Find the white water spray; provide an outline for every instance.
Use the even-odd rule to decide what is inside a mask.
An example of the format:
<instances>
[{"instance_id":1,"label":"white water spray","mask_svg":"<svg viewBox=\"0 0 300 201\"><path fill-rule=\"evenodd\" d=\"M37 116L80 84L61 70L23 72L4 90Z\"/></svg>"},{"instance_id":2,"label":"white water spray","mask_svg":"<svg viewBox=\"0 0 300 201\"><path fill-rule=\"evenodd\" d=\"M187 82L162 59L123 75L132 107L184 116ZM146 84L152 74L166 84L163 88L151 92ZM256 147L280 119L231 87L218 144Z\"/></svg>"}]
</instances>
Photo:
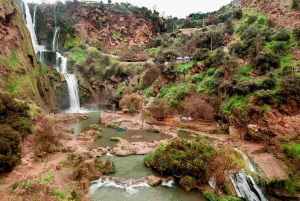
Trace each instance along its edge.
<instances>
[{"instance_id":1,"label":"white water spray","mask_svg":"<svg viewBox=\"0 0 300 201\"><path fill-rule=\"evenodd\" d=\"M165 182L167 181L163 181L161 185L163 186L170 187L170 188L173 187L174 181L175 180L168 180L170 181Z\"/></svg>"},{"instance_id":2,"label":"white water spray","mask_svg":"<svg viewBox=\"0 0 300 201\"><path fill-rule=\"evenodd\" d=\"M128 186L125 184L116 183L115 181L108 179L110 178L102 179L102 178L98 180L92 182L89 188L89 195L93 195L99 188L104 187L111 187L115 188L124 189L126 193L130 194L134 194L140 192L135 188L147 187L147 188L152 186L148 185L146 181L142 182L139 182L135 184L129 184Z\"/></svg>"},{"instance_id":3,"label":"white water spray","mask_svg":"<svg viewBox=\"0 0 300 201\"><path fill-rule=\"evenodd\" d=\"M244 171L240 171L240 172L234 174L230 174L230 178L233 184L235 189L238 196L238 197L242 197L250 201L267 201L267 200L260 189L257 186L253 180L252 177L248 176L247 175Z\"/></svg>"},{"instance_id":4,"label":"white water spray","mask_svg":"<svg viewBox=\"0 0 300 201\"><path fill-rule=\"evenodd\" d=\"M240 150L236 148L234 148L235 150L236 151L240 154L247 165L251 172L256 173L257 173L255 168L253 164L251 162L248 156Z\"/></svg>"},{"instance_id":5,"label":"white water spray","mask_svg":"<svg viewBox=\"0 0 300 201\"><path fill-rule=\"evenodd\" d=\"M52 50L54 51L58 49L58 43L56 39L57 37L58 39L58 33L60 29L59 27L55 27L53 40L52 45Z\"/></svg>"}]
</instances>

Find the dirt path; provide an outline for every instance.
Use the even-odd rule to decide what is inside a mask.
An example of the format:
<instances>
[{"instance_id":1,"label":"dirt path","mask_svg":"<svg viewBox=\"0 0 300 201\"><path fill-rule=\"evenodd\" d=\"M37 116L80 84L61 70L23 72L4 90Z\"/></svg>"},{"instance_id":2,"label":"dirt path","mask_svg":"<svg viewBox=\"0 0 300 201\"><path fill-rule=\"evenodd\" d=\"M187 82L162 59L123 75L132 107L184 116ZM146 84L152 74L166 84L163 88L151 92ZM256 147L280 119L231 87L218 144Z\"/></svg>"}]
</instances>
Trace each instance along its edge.
<instances>
[{"instance_id":1,"label":"dirt path","mask_svg":"<svg viewBox=\"0 0 300 201\"><path fill-rule=\"evenodd\" d=\"M22 164L16 167L13 171L6 175L5 179L4 177L5 182L4 184L0 186L0 196L3 189L5 189L10 188L13 183L17 182L21 182L28 179L32 179L37 178L46 172L50 170L55 170L56 165L65 158L67 157L67 153L56 153L55 155L51 155L47 158L49 159L44 159L44 162L35 162L33 161L27 164Z\"/></svg>"}]
</instances>

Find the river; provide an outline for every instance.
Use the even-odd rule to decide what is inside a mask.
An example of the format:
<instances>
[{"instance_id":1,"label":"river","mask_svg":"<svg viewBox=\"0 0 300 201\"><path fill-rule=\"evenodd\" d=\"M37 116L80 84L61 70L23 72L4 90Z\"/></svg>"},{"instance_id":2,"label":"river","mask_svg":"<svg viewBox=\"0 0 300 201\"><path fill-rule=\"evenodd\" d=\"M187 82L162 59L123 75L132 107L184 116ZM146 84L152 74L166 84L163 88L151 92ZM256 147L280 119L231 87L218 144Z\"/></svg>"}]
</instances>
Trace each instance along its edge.
<instances>
[{"instance_id":1,"label":"river","mask_svg":"<svg viewBox=\"0 0 300 201\"><path fill-rule=\"evenodd\" d=\"M113 183L112 181L104 185L98 183L95 180L90 187L90 193L93 199L93 200L110 201L116 201L120 200L125 201L133 200L146 201L150 200L161 201L169 200L184 201L190 200L191 201L203 201L205 200L201 192L197 190L187 192L179 186L179 184L175 182L171 182L154 187L151 187L147 185L132 186L131 188L124 188ZM152 175L160 175L152 169L146 167L143 163L144 156L139 155L124 157L110 156L107 155L100 158L105 161L109 157L116 164L116 172L108 176L132 179L137 179ZM103 137L97 140L92 146L95 147L102 146L100 147L115 146L117 142L110 141L110 137L121 137L131 142L136 141L145 141L162 140L171 137L163 134L143 131L133 131L127 130L123 132L116 131L116 129L111 129L102 127L102 131ZM74 133L78 135L84 126L95 124L99 124L99 113L102 111L91 112L85 113L89 118L89 119L70 124L70 128L74 128ZM141 135L143 139L132 139L132 135Z\"/></svg>"}]
</instances>

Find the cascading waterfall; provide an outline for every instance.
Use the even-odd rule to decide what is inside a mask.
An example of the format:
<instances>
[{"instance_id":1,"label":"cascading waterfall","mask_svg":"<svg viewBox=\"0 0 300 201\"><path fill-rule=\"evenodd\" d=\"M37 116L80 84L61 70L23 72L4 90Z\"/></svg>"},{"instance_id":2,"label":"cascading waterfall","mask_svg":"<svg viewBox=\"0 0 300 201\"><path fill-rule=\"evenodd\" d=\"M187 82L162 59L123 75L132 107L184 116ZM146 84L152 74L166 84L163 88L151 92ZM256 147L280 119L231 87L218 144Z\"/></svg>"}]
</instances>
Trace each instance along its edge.
<instances>
[{"instance_id":1,"label":"cascading waterfall","mask_svg":"<svg viewBox=\"0 0 300 201\"><path fill-rule=\"evenodd\" d=\"M257 186L253 180L252 177L248 176L244 171L240 171L240 172L234 174L230 174L230 178L233 184L237 194L239 197L243 197L244 198L248 201L267 201L267 200L261 191Z\"/></svg>"},{"instance_id":2,"label":"cascading waterfall","mask_svg":"<svg viewBox=\"0 0 300 201\"><path fill-rule=\"evenodd\" d=\"M78 87L78 83L75 75L67 73L67 58L63 56L58 52L56 52L56 65L55 67L58 71L59 72L63 74L66 80L68 86L70 102L70 107L67 111L67 112L72 113L81 111L80 110L80 105ZM53 48L53 52L54 51L58 49L58 40L56 40L57 36L57 34L60 28L57 25L56 8L55 6L54 11L55 24L54 35L52 44Z\"/></svg>"},{"instance_id":3,"label":"cascading waterfall","mask_svg":"<svg viewBox=\"0 0 300 201\"><path fill-rule=\"evenodd\" d=\"M70 113L79 112L80 110L80 106L78 88L78 83L76 78L75 75L67 73L67 58L63 56L58 52L56 52L56 62L55 67L57 71L63 74L66 80L69 92L70 102L70 108L66 111ZM25 12L25 19L26 25L30 33L32 43L36 54L40 61L44 62L45 60L45 52L48 52L47 51L44 46L38 44L37 36L36 35L35 30L35 26L36 20L35 20L37 5L34 8L34 15L33 13L34 18L32 19L29 8L28 3L24 2ZM58 34L60 28L56 26L57 22L56 21L56 7L54 10L55 24L54 35L52 44L53 48L53 52L54 51L58 49L58 42L57 38Z\"/></svg>"},{"instance_id":4,"label":"cascading waterfall","mask_svg":"<svg viewBox=\"0 0 300 201\"><path fill-rule=\"evenodd\" d=\"M267 201L266 197L263 194L260 188L257 186L252 177L247 175L244 171L242 171L232 174L230 174L230 178L233 184L235 189L238 196L244 198L248 201ZM236 151L240 153L243 159L246 163L248 166L250 171L256 174L258 174L257 173L253 165L247 155L245 154L241 151L237 149L235 149Z\"/></svg>"},{"instance_id":5,"label":"cascading waterfall","mask_svg":"<svg viewBox=\"0 0 300 201\"><path fill-rule=\"evenodd\" d=\"M37 37L35 31L35 19L33 20L31 16L30 11L28 4L24 2L25 12L25 19L26 25L30 33L31 39L34 49L35 53L38 54L38 52L42 51L46 51L44 46L38 44ZM34 16L35 18L36 10L37 4L34 9Z\"/></svg>"},{"instance_id":6,"label":"cascading waterfall","mask_svg":"<svg viewBox=\"0 0 300 201\"><path fill-rule=\"evenodd\" d=\"M251 162L247 155L245 154L240 150L236 148L234 148L235 150L236 151L240 154L247 165L251 172L256 173L257 173L255 168L253 164Z\"/></svg>"},{"instance_id":7,"label":"cascading waterfall","mask_svg":"<svg viewBox=\"0 0 300 201\"><path fill-rule=\"evenodd\" d=\"M58 49L58 42L56 41L59 41L55 39L58 38L58 33L60 29L59 27L55 27L53 41L52 45L53 49L52 50L54 51Z\"/></svg>"},{"instance_id":8,"label":"cascading waterfall","mask_svg":"<svg viewBox=\"0 0 300 201\"><path fill-rule=\"evenodd\" d=\"M53 39L52 46L52 50L54 51L58 49L58 35L60 28L61 27L57 27L57 21L56 10L56 6L54 6L54 17L55 25Z\"/></svg>"}]
</instances>

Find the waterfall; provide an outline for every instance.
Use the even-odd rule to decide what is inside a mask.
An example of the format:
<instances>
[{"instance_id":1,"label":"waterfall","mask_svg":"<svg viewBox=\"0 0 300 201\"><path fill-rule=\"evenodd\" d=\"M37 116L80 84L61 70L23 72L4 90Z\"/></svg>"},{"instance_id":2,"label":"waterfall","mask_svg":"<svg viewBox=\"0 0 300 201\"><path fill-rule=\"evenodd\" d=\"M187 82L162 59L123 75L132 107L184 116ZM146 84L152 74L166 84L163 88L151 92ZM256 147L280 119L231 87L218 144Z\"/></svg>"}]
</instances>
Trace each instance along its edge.
<instances>
[{"instance_id":1,"label":"waterfall","mask_svg":"<svg viewBox=\"0 0 300 201\"><path fill-rule=\"evenodd\" d=\"M56 38L58 38L58 34L57 36L59 30L61 29L59 27L55 27L53 41L52 45L52 49L53 51L57 50L58 46L58 44Z\"/></svg>"},{"instance_id":2,"label":"waterfall","mask_svg":"<svg viewBox=\"0 0 300 201\"><path fill-rule=\"evenodd\" d=\"M243 171L241 171L239 172L234 174L230 174L230 178L233 184L235 189L238 196L238 197L242 197L249 201L267 201L267 200L260 189L257 186L253 180L252 177L245 175L247 174Z\"/></svg>"},{"instance_id":3,"label":"waterfall","mask_svg":"<svg viewBox=\"0 0 300 201\"><path fill-rule=\"evenodd\" d=\"M64 76L66 80L69 92L70 102L70 108L66 111L70 113L75 113L80 111L80 105L78 87L78 83L76 78L75 75L67 73L67 58L63 56L58 52L56 52L56 67L55 65L56 70Z\"/></svg>"},{"instance_id":4,"label":"waterfall","mask_svg":"<svg viewBox=\"0 0 300 201\"><path fill-rule=\"evenodd\" d=\"M55 25L53 39L52 46L52 50L55 51L58 47L58 43L56 39L58 37L57 35L60 29L61 28L57 27L57 21L56 10L56 6L54 6L54 19Z\"/></svg>"},{"instance_id":5,"label":"waterfall","mask_svg":"<svg viewBox=\"0 0 300 201\"><path fill-rule=\"evenodd\" d=\"M35 31L35 18L33 20L30 13L30 10L28 5L29 4L24 2L25 12L25 19L26 25L30 33L31 39L34 49L34 50L36 54L41 51L45 51L45 47L43 45L39 45L37 39L37 37ZM35 17L36 11L37 4L34 9L34 17Z\"/></svg>"},{"instance_id":6,"label":"waterfall","mask_svg":"<svg viewBox=\"0 0 300 201\"><path fill-rule=\"evenodd\" d=\"M79 96L78 89L77 79L76 79L75 75L71 74L66 74L65 72L64 76L67 82L68 87L69 91L70 101L70 107L68 111L68 112L72 113L75 112L79 112L80 110Z\"/></svg>"},{"instance_id":7,"label":"waterfall","mask_svg":"<svg viewBox=\"0 0 300 201\"><path fill-rule=\"evenodd\" d=\"M239 172L231 174L229 174L230 178L238 196L238 197L242 197L244 198L248 201L267 201L261 190L256 184L251 176L246 174L244 171L239 171ZM240 154L247 165L250 171L256 174L257 174L257 172L254 166L251 162L247 155L238 149L236 148L234 149Z\"/></svg>"},{"instance_id":8,"label":"waterfall","mask_svg":"<svg viewBox=\"0 0 300 201\"><path fill-rule=\"evenodd\" d=\"M247 155L240 150L236 148L234 148L242 157L245 162L247 165L250 171L254 173L257 173L255 168L254 166L251 162Z\"/></svg>"},{"instance_id":9,"label":"waterfall","mask_svg":"<svg viewBox=\"0 0 300 201\"><path fill-rule=\"evenodd\" d=\"M55 67L57 71L63 74L67 83L68 88L69 92L70 102L70 108L66 111L71 113L80 111L79 93L78 90L78 83L76 78L75 75L67 73L67 58L63 56L58 52L56 52L56 60ZM35 21L37 5L34 8L33 19L32 19L29 8L28 3L24 2L25 12L25 22L28 29L30 33L32 43L37 57L38 57L40 61L45 62L45 52L48 52L47 51L44 46L38 44L37 35L36 37L35 29L36 19ZM57 35L58 33L60 28L56 26L57 22L56 21L56 15L55 8L54 9L55 27L54 32L53 43L52 41L53 51L57 50L58 44Z\"/></svg>"}]
</instances>

